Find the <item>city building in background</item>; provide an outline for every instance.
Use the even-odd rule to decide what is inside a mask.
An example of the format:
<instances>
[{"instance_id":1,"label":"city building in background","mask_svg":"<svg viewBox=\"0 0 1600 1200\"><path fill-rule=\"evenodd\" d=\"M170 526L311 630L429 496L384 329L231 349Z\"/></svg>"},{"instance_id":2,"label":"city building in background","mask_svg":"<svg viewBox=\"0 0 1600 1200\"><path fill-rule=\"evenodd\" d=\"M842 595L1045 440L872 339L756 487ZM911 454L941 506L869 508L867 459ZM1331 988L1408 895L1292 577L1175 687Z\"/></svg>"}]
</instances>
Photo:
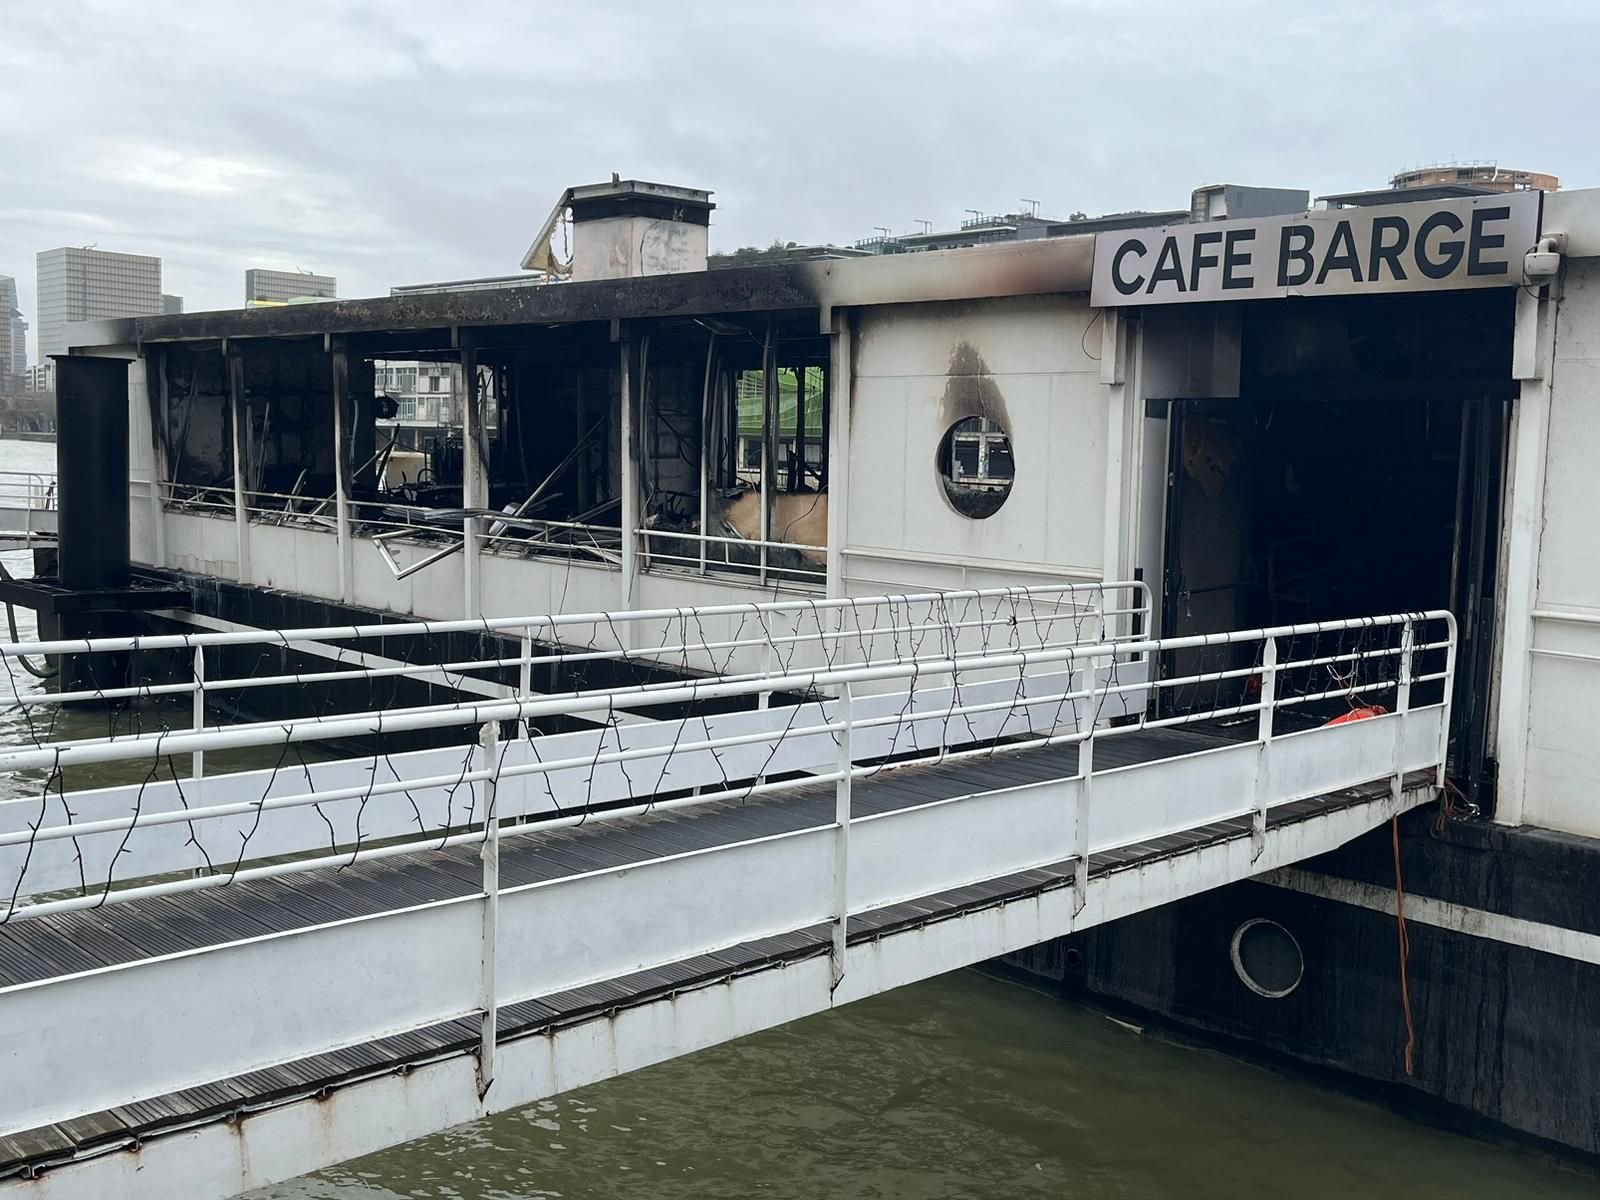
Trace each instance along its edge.
<instances>
[{"instance_id":1,"label":"city building in background","mask_svg":"<svg viewBox=\"0 0 1600 1200\"><path fill-rule=\"evenodd\" d=\"M1451 199L1529 191L1559 191L1560 181L1556 175L1505 168L1490 160L1432 165L1399 172L1391 178L1389 187L1323 196L1318 199L1329 208L1345 208Z\"/></svg>"},{"instance_id":2,"label":"city building in background","mask_svg":"<svg viewBox=\"0 0 1600 1200\"><path fill-rule=\"evenodd\" d=\"M308 272L252 268L245 271L245 306L276 305L311 299L331 299L336 297L337 277L320 275Z\"/></svg>"},{"instance_id":3,"label":"city building in background","mask_svg":"<svg viewBox=\"0 0 1600 1200\"><path fill-rule=\"evenodd\" d=\"M51 355L67 352L67 326L73 322L121 317L158 315L162 312L161 291L162 266L160 257L111 252L89 247L63 247L39 252L37 256L37 311L38 357L42 363Z\"/></svg>"},{"instance_id":4,"label":"city building in background","mask_svg":"<svg viewBox=\"0 0 1600 1200\"><path fill-rule=\"evenodd\" d=\"M1391 188L1407 190L1445 185L1468 185L1486 192L1506 192L1530 190L1553 191L1560 189L1560 179L1555 175L1503 167L1495 161L1473 161L1467 162L1434 164L1398 172L1391 180Z\"/></svg>"},{"instance_id":5,"label":"city building in background","mask_svg":"<svg viewBox=\"0 0 1600 1200\"><path fill-rule=\"evenodd\" d=\"M167 294L162 294L160 299L161 307L161 315L178 315L184 313L184 302L182 296Z\"/></svg>"},{"instance_id":6,"label":"city building in background","mask_svg":"<svg viewBox=\"0 0 1600 1200\"><path fill-rule=\"evenodd\" d=\"M459 426L464 389L459 364L418 361L380 361L375 361L375 391L392 399L396 404L395 423L430 427Z\"/></svg>"},{"instance_id":7,"label":"city building in background","mask_svg":"<svg viewBox=\"0 0 1600 1200\"><path fill-rule=\"evenodd\" d=\"M0 390L18 387L27 370L26 332L27 328L20 311L15 278L0 274Z\"/></svg>"}]
</instances>

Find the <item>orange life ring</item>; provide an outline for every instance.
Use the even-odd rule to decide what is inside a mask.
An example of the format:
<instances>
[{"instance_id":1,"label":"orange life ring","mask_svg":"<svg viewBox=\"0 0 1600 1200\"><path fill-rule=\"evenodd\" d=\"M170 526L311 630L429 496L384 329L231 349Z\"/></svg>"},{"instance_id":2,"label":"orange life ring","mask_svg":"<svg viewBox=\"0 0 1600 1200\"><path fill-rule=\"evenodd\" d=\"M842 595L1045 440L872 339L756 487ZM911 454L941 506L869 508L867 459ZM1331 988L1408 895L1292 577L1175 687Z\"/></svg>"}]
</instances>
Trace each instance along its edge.
<instances>
[{"instance_id":1,"label":"orange life ring","mask_svg":"<svg viewBox=\"0 0 1600 1200\"><path fill-rule=\"evenodd\" d=\"M1383 705L1371 705L1353 709L1326 722L1324 727L1333 726L1387 714L1388 710Z\"/></svg>"}]
</instances>

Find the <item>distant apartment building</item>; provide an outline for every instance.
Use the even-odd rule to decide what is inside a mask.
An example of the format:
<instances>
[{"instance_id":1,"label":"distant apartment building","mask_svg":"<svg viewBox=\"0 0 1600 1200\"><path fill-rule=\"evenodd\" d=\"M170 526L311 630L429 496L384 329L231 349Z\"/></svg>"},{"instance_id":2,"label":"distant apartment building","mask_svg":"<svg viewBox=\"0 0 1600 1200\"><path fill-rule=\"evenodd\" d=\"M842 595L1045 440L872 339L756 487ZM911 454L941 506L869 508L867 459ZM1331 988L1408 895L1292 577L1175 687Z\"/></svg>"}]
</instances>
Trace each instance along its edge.
<instances>
[{"instance_id":1,"label":"distant apartment building","mask_svg":"<svg viewBox=\"0 0 1600 1200\"><path fill-rule=\"evenodd\" d=\"M17 381L26 375L28 364L26 348L26 325L21 316L15 278L0 274L0 388L17 386Z\"/></svg>"},{"instance_id":2,"label":"distant apartment building","mask_svg":"<svg viewBox=\"0 0 1600 1200\"><path fill-rule=\"evenodd\" d=\"M67 326L72 322L132 316L158 315L161 311L161 258L113 252L89 248L64 247L40 252L37 256L38 355L42 362L51 355L67 352Z\"/></svg>"},{"instance_id":3,"label":"distant apartment building","mask_svg":"<svg viewBox=\"0 0 1600 1200\"><path fill-rule=\"evenodd\" d=\"M161 307L161 315L181 315L184 311L184 302L182 296L167 294L162 294L160 299Z\"/></svg>"},{"instance_id":4,"label":"distant apartment building","mask_svg":"<svg viewBox=\"0 0 1600 1200\"><path fill-rule=\"evenodd\" d=\"M394 420L406 424L454 426L461 424L460 405L464 396L459 364L406 361L377 361L375 365L375 390L396 401L397 412Z\"/></svg>"},{"instance_id":5,"label":"distant apartment building","mask_svg":"<svg viewBox=\"0 0 1600 1200\"><path fill-rule=\"evenodd\" d=\"M308 272L288 271L255 268L245 271L245 302L247 306L282 304L305 299L331 299L336 297L337 277L319 275Z\"/></svg>"},{"instance_id":6,"label":"distant apartment building","mask_svg":"<svg viewBox=\"0 0 1600 1200\"><path fill-rule=\"evenodd\" d=\"M1398 172L1391 180L1392 189L1418 189L1457 185L1490 192L1507 192L1528 190L1557 191L1560 186L1560 178L1551 174L1506 167L1493 160L1434 164Z\"/></svg>"}]
</instances>

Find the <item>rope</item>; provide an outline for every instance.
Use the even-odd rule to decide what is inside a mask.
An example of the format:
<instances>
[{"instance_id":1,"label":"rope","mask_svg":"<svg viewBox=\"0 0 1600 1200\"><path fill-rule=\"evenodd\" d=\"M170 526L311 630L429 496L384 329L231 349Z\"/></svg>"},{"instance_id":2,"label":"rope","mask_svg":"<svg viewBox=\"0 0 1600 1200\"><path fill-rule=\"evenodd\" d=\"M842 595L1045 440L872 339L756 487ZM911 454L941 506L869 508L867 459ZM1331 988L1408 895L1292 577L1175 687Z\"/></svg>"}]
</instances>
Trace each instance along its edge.
<instances>
[{"instance_id":1,"label":"rope","mask_svg":"<svg viewBox=\"0 0 1600 1200\"><path fill-rule=\"evenodd\" d=\"M1415 1026L1410 994L1408 972L1410 952L1409 937L1404 914L1404 891L1402 877L1400 839L1398 816L1391 819L1395 882L1400 986L1406 1036L1403 1055L1405 1072L1408 1077L1414 1076Z\"/></svg>"}]
</instances>

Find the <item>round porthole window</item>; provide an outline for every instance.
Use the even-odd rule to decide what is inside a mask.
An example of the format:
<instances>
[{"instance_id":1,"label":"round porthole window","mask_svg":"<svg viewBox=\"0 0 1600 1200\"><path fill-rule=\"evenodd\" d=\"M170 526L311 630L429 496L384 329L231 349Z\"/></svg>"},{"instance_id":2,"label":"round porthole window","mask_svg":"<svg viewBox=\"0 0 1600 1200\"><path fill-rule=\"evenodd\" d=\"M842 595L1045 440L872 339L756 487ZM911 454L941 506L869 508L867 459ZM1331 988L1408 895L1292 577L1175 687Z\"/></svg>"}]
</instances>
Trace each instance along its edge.
<instances>
[{"instance_id":1,"label":"round porthole window","mask_svg":"<svg viewBox=\"0 0 1600 1200\"><path fill-rule=\"evenodd\" d=\"M1008 436L998 422L986 417L971 416L958 421L947 430L939 445L936 463L946 498L952 507L963 516L979 520L991 516L1004 504L1013 484L1014 470L1012 447Z\"/></svg>"},{"instance_id":2,"label":"round porthole window","mask_svg":"<svg viewBox=\"0 0 1600 1200\"><path fill-rule=\"evenodd\" d=\"M1261 918L1255 918L1242 923L1232 936L1231 951L1232 964L1239 979L1252 991L1264 997L1275 999L1287 997L1297 989L1303 977L1304 963L1302 951L1294 937L1281 924Z\"/></svg>"}]
</instances>

